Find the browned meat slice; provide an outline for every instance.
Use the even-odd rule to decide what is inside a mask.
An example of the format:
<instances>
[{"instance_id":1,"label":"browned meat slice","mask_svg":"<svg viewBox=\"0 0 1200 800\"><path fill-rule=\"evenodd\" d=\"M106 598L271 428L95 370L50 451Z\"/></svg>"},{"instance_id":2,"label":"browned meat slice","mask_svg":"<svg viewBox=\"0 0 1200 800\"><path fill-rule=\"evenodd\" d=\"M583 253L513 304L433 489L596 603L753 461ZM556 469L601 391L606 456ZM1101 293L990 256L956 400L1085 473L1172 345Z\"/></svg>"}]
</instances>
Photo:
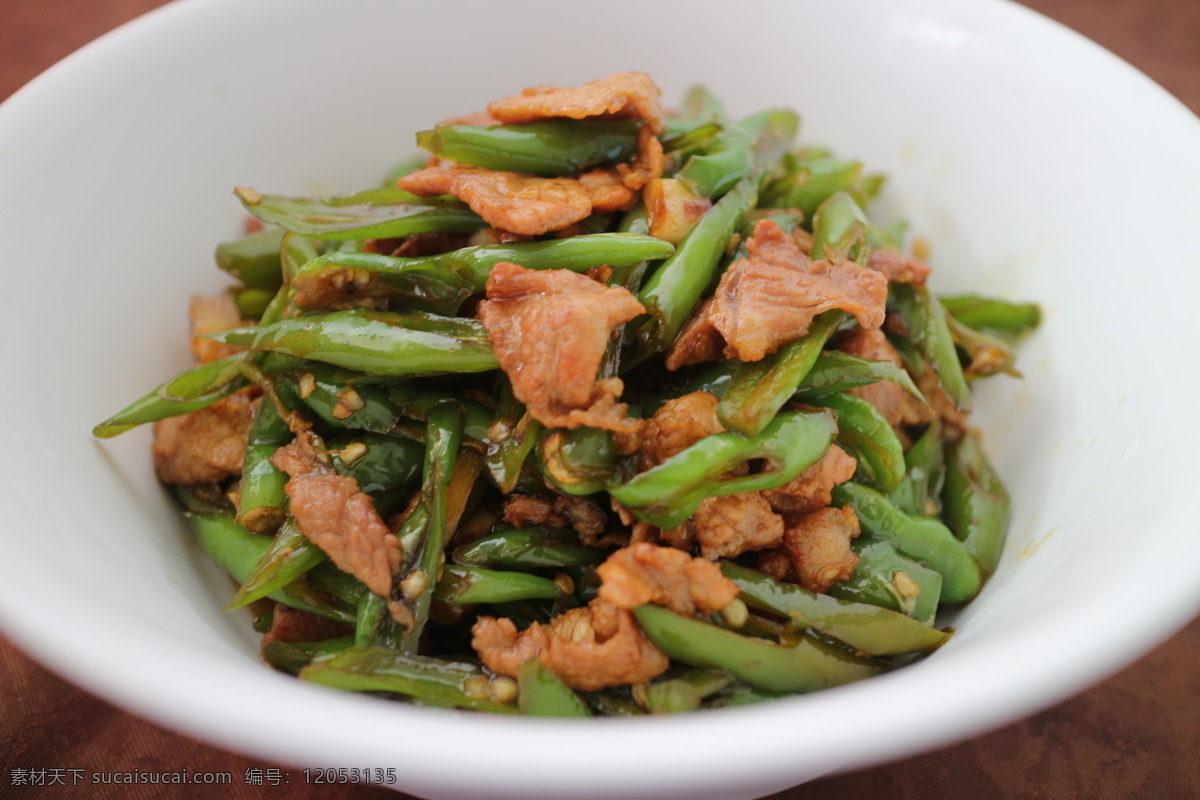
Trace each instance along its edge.
<instances>
[{"instance_id":1,"label":"browned meat slice","mask_svg":"<svg viewBox=\"0 0 1200 800\"><path fill-rule=\"evenodd\" d=\"M597 598L585 608L573 609L555 617L545 626L536 622L524 631L518 632L512 621L504 618L481 617L472 628L472 646L487 667L497 673L514 676L521 663L535 656L573 689L591 691L611 686L644 683L663 673L669 666L669 659L644 635L630 612Z\"/></svg>"},{"instance_id":2,"label":"browned meat slice","mask_svg":"<svg viewBox=\"0 0 1200 800\"><path fill-rule=\"evenodd\" d=\"M371 498L363 492L354 478L339 475L315 453L310 436L302 430L291 444L279 449L270 461L291 477L284 488L289 500L289 509L305 536L321 549L339 569L356 577L374 593L384 597L390 597L394 577L400 567L402 555L398 540L381 519Z\"/></svg>"},{"instance_id":3,"label":"browned meat slice","mask_svg":"<svg viewBox=\"0 0 1200 800\"><path fill-rule=\"evenodd\" d=\"M615 401L624 385L616 378L596 381L601 361L615 327L638 316L644 309L630 292L620 287L607 287L584 276L565 270L530 271L506 261L495 265L487 281L487 300L479 305L479 317L490 338L497 361L512 383L514 395L525 404L531 416L549 427L595 426L634 436L641 430L641 421L628 418L625 405Z\"/></svg>"},{"instance_id":4,"label":"browned meat slice","mask_svg":"<svg viewBox=\"0 0 1200 800\"><path fill-rule=\"evenodd\" d=\"M666 401L646 423L639 452L642 471L649 470L704 438L725 431L717 416L718 399L710 392L695 392Z\"/></svg>"},{"instance_id":5,"label":"browned meat slice","mask_svg":"<svg viewBox=\"0 0 1200 800\"><path fill-rule=\"evenodd\" d=\"M624 182L618 171L612 170L597 169L581 174L577 179L587 192L591 200L593 213L613 213L628 210L637 200L636 190L629 188Z\"/></svg>"},{"instance_id":6,"label":"browned meat slice","mask_svg":"<svg viewBox=\"0 0 1200 800\"><path fill-rule=\"evenodd\" d=\"M618 164L616 169L626 187L635 192L643 189L649 182L662 176L665 165L665 155L661 142L657 137L657 132L647 124L639 132L638 140L639 156L632 165Z\"/></svg>"},{"instance_id":7,"label":"browned meat slice","mask_svg":"<svg viewBox=\"0 0 1200 800\"><path fill-rule=\"evenodd\" d=\"M787 483L774 489L765 490L761 493L775 511L784 514L811 512L830 505L832 488L852 478L857 464L856 460L834 443L819 460L807 468L799 475Z\"/></svg>"},{"instance_id":8,"label":"browned meat slice","mask_svg":"<svg viewBox=\"0 0 1200 800\"><path fill-rule=\"evenodd\" d=\"M876 249L871 252L868 263L868 267L883 274L889 282L916 284L924 284L930 272L930 267L923 261L913 256L906 255L898 251L882 249Z\"/></svg>"},{"instance_id":9,"label":"browned meat slice","mask_svg":"<svg viewBox=\"0 0 1200 800\"><path fill-rule=\"evenodd\" d=\"M207 363L233 354L243 349L239 347L201 338L206 335L224 332L241 326L243 322L231 297L226 291L213 296L191 295L189 305L189 314L192 330L191 348L196 358L202 363Z\"/></svg>"},{"instance_id":10,"label":"browned meat slice","mask_svg":"<svg viewBox=\"0 0 1200 800\"><path fill-rule=\"evenodd\" d=\"M860 534L858 518L851 507L840 508L828 507L797 518L784 533L784 546L790 556L802 586L812 592L825 593L833 583L849 578L859 559L850 548L850 540Z\"/></svg>"},{"instance_id":11,"label":"browned meat slice","mask_svg":"<svg viewBox=\"0 0 1200 800\"><path fill-rule=\"evenodd\" d=\"M670 371L675 371L685 366L702 363L720 358L725 344L724 339L707 316L712 300L708 299L698 306L666 353L665 366Z\"/></svg>"},{"instance_id":12,"label":"browned meat slice","mask_svg":"<svg viewBox=\"0 0 1200 800\"><path fill-rule=\"evenodd\" d=\"M558 495L552 500L524 495L511 495L504 503L504 521L518 528L527 524L561 527L572 527L580 536L581 541L587 546L596 546L605 531L606 517L600 509L583 497Z\"/></svg>"},{"instance_id":13,"label":"browned meat slice","mask_svg":"<svg viewBox=\"0 0 1200 800\"><path fill-rule=\"evenodd\" d=\"M626 186L635 191L641 189L647 181L660 177L663 169L663 151L657 136L663 129L663 114L659 98L661 93L649 75L639 72L622 72L575 87L542 86L527 88L520 94L503 98L488 105L488 113L505 123L521 123L550 118L584 119L594 117L643 119L647 122L639 137L639 156L633 167L624 177Z\"/></svg>"},{"instance_id":14,"label":"browned meat slice","mask_svg":"<svg viewBox=\"0 0 1200 800\"><path fill-rule=\"evenodd\" d=\"M804 336L816 315L834 309L841 309L853 314L864 328L877 328L884 322L887 281L881 274L847 261L812 261L802 253L796 241L785 233L772 220L762 220L756 224L752 238L747 243L749 257L733 264L722 276L707 317L728 343L726 354L744 361L758 361L785 343Z\"/></svg>"},{"instance_id":15,"label":"browned meat slice","mask_svg":"<svg viewBox=\"0 0 1200 800\"><path fill-rule=\"evenodd\" d=\"M156 475L161 482L190 485L218 481L241 474L249 432L258 402L243 392L234 394L198 411L156 422L154 426L155 439L152 448Z\"/></svg>"},{"instance_id":16,"label":"browned meat slice","mask_svg":"<svg viewBox=\"0 0 1200 800\"><path fill-rule=\"evenodd\" d=\"M487 110L490 115L504 123L523 123L550 118L582 119L597 116L617 118L639 118L647 121L656 133L662 130L662 110L659 98L661 93L649 75L639 72L623 72L576 87L568 88L544 85L524 89L521 94L509 96L488 104Z\"/></svg>"},{"instance_id":17,"label":"browned meat slice","mask_svg":"<svg viewBox=\"0 0 1200 800\"><path fill-rule=\"evenodd\" d=\"M784 526L782 518L772 510L770 505L758 491L704 499L688 523L702 555L707 559L732 558L746 552L779 546L783 540Z\"/></svg>"},{"instance_id":18,"label":"browned meat slice","mask_svg":"<svg viewBox=\"0 0 1200 800\"><path fill-rule=\"evenodd\" d=\"M635 193L622 185L612 172L594 171L578 179L533 177L511 172L469 167L433 167L420 170L398 179L398 187L422 196L451 194L461 199L493 227L518 235L534 236L568 227L593 213L626 210L637 200Z\"/></svg>"},{"instance_id":19,"label":"browned meat slice","mask_svg":"<svg viewBox=\"0 0 1200 800\"><path fill-rule=\"evenodd\" d=\"M930 410L916 398L892 381L880 381L853 389L849 392L872 404L893 426L925 423L930 420ZM874 361L887 361L899 367L903 366L900 356L881 330L867 330L857 328L838 339L837 348L848 354Z\"/></svg>"},{"instance_id":20,"label":"browned meat slice","mask_svg":"<svg viewBox=\"0 0 1200 800\"><path fill-rule=\"evenodd\" d=\"M347 623L339 622L276 603L272 616L271 626L260 642L262 647L275 642L293 643L298 642L317 642L353 633L353 627Z\"/></svg>"},{"instance_id":21,"label":"browned meat slice","mask_svg":"<svg viewBox=\"0 0 1200 800\"><path fill-rule=\"evenodd\" d=\"M645 603L657 603L682 614L713 613L729 605L739 592L737 585L722 575L718 566L705 559L692 558L681 550L644 543L631 545L612 554L597 570L602 582L598 596L618 607L631 610Z\"/></svg>"}]
</instances>

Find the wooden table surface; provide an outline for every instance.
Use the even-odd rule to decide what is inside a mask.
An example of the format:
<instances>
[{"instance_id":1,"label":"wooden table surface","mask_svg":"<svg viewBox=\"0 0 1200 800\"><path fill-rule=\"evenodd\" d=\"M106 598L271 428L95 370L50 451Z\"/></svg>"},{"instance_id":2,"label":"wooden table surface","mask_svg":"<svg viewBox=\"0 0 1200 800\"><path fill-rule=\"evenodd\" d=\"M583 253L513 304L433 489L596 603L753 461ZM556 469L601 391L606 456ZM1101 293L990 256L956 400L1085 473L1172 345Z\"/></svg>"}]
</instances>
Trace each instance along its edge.
<instances>
[{"instance_id":1,"label":"wooden table surface","mask_svg":"<svg viewBox=\"0 0 1200 800\"><path fill-rule=\"evenodd\" d=\"M1200 798L1200 632L1199 619L1150 655L1097 687L1029 719L972 740L892 764L821 780L776 794L770 800L802 800L810 798L1081 798ZM0 737L0 798L69 797L124 798L337 798L341 800L404 798L396 793L367 786L304 786L296 770L223 751L129 715L55 677L0 638ZM1200 0L1028 0L1025 4L1083 33L1128 60L1200 114ZM3 0L0 30L0 100L53 63L103 33L160 4L162 0ZM77 776L100 772L179 770L229 772L234 780L219 793L204 787L103 786L86 783L69 788ZM294 781L285 785L281 776L290 770Z\"/></svg>"}]
</instances>

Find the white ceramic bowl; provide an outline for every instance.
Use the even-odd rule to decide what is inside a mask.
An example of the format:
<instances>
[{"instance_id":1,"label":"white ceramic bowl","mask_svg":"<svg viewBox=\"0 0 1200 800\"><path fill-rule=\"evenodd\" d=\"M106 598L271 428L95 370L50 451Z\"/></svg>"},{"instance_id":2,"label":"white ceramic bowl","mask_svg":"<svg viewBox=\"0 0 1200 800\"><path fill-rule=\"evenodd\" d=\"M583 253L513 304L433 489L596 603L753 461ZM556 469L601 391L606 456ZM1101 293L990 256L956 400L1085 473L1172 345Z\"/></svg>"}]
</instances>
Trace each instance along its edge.
<instances>
[{"instance_id":1,"label":"white ceramic bowl","mask_svg":"<svg viewBox=\"0 0 1200 800\"><path fill-rule=\"evenodd\" d=\"M1061 700L1129 662L1179 628L1200 609L1200 563L1193 492L1200 483L1194 303L1200 295L1200 122L1160 88L1100 48L1018 6L981 0L713 3L610 1L578 18L550 0L500 4L193 0L150 14L70 57L0 107L0 214L6 258L0 350L9 388L0 397L5 575L0 584L0 618L6 633L57 672L146 717L234 749L296 765L399 768L400 789L433 798L671 797L724 800L762 795L830 771L879 762L979 732ZM92 424L187 364L184 312L187 293L223 285L210 259L213 243L236 233L242 212L228 192L237 183L285 193L340 191L371 185L392 162L412 152L412 131L530 84L579 82L624 69L648 70L672 99L694 80L707 83L739 113L785 103L804 113L806 140L826 142L891 174L883 214L905 216L934 243L935 289L974 290L1043 302L1047 321L1021 354L1027 380L996 379L980 392L981 423L1015 498L1015 517L1000 571L959 620L956 638L924 663L860 684L746 709L665 719L548 722L425 710L301 685L260 665L247 618L220 615L230 584L200 557L151 473L146 429L103 443L88 435Z\"/></svg>"}]
</instances>

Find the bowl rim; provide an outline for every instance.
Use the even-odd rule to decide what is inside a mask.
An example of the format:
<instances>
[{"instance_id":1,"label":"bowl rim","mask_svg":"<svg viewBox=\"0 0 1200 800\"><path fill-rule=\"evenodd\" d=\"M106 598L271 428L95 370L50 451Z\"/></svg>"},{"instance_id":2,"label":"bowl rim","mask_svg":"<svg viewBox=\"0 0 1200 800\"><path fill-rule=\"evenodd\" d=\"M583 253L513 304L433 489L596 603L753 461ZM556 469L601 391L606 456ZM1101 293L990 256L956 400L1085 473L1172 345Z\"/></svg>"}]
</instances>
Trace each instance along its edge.
<instances>
[{"instance_id":1,"label":"bowl rim","mask_svg":"<svg viewBox=\"0 0 1200 800\"><path fill-rule=\"evenodd\" d=\"M800 711L810 719L831 720L851 694L857 708L875 708L872 724L861 730L832 726L818 748L830 771L851 763L858 767L929 749L1005 724L1066 698L1123 667L1184 626L1200 608L1200 580L1164 582L1158 588L1169 610L1124 633L1125 650L1099 647L1102 639L1080 635L1080 647L1062 647L1062 630L1090 632L1126 611L1128 594L1145 586L1145 575L1133 570L1106 577L1112 588L1092 608L1055 609L1021 633L1021 651L1034 647L1045 655L1033 671L1012 668L1012 637L1007 630L948 661L930 658L921 665L922 683L948 687L911 708L887 704L888 696L910 682L907 669L861 683L752 707L684 717L625 720L555 721L472 716L471 727L500 741L519 733L522 748L536 752L571 732L582 756L541 763L537 775L512 784L514 790L576 781L590 751L620 748L626 771L590 772L597 786L626 787L634 774L642 791L668 788L646 781L662 765L661 742L670 737L721 737L721 757L688 759L689 779L716 787L743 785L750 779L779 783L795 772L793 747L787 736L730 737L727 732L741 719L764 731L781 732L795 725ZM181 693L172 673L110 642L138 640L145 631L126 619L103 616L99 609L78 607L57 593L40 594L36 611L12 602L0 602L0 626L21 649L69 680L137 714L217 744L291 764L321 765L331 741L354 742L366 767L396 756L396 746L379 740L376 732L408 724L421 725L422 740L435 742L463 735L461 713L398 705L301 684L264 668L258 675L184 639L173 639L171 660L186 661L211 675L211 689ZM1200 144L1200 120L1178 100L1120 58L1064 26L1010 0L916 0L914 8L1003 36L1034 34L1057 43L1061 58L1081 60L1114 84L1145 95L1161 110L1160 118L1188 140ZM185 33L194 21L237 8L239 0L176 0L109 32L51 67L0 105L0 143L32 124L26 119L85 73L109 68L124 50ZM440 748L417 746L402 788L409 791L444 785L449 774L464 791L489 791L494 776L512 773L512 754L506 746L483 748L472 754L472 770L464 771L459 757ZM273 704L282 699L303 700L306 715L334 719L331 725L313 729L297 726L291 717L271 715ZM980 676L986 694L1006 701L988 702L948 678L966 669ZM77 621L68 639L56 627L39 624L46 616L69 615ZM1176 507L1158 524L1184 532L1195 525ZM221 702L222 715L213 715L214 699L232 684L237 685L240 703ZM0 600L18 596L23 583L17 574L13 591L0 590ZM960 714L963 704L979 706L974 715ZM895 736L897 730L915 731L909 738ZM90 661L80 662L79 651L90 652Z\"/></svg>"}]
</instances>

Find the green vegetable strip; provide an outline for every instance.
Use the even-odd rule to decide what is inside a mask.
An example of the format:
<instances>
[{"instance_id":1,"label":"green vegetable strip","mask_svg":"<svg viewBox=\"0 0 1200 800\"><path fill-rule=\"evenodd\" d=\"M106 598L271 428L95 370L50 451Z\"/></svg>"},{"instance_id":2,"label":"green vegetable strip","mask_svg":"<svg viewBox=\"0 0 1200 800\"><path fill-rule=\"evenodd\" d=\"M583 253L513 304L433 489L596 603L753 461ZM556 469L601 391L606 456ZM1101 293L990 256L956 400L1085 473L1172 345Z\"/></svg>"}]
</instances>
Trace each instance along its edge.
<instances>
[{"instance_id":1,"label":"green vegetable strip","mask_svg":"<svg viewBox=\"0 0 1200 800\"><path fill-rule=\"evenodd\" d=\"M444 568L442 577L436 586L435 598L446 602L463 605L477 603L503 603L521 600L554 599L560 595L561 591L553 580L522 572L498 571L471 566L449 565Z\"/></svg>"},{"instance_id":2,"label":"green vegetable strip","mask_svg":"<svg viewBox=\"0 0 1200 800\"><path fill-rule=\"evenodd\" d=\"M987 298L976 295L964 295L952 297L941 297L940 301L944 308L962 324L977 330L988 330L1014 337L1018 337L1038 327L1041 321L1041 310L1037 304L1027 303L1013 303L999 299Z\"/></svg>"},{"instance_id":3,"label":"green vegetable strip","mask_svg":"<svg viewBox=\"0 0 1200 800\"><path fill-rule=\"evenodd\" d=\"M421 198L396 187L368 190L345 196L318 198L289 197L259 193L252 189L238 189L236 193L247 211L261 220L300 235L327 240L355 240L399 237L431 231L470 232L485 227L485 223L462 203L429 198Z\"/></svg>"},{"instance_id":4,"label":"green vegetable strip","mask_svg":"<svg viewBox=\"0 0 1200 800\"><path fill-rule=\"evenodd\" d=\"M538 659L534 658L527 660L520 665L517 672L518 692L518 706L521 714L528 716L557 717L589 717L591 713L586 703Z\"/></svg>"},{"instance_id":5,"label":"green vegetable strip","mask_svg":"<svg viewBox=\"0 0 1200 800\"><path fill-rule=\"evenodd\" d=\"M334 467L339 474L354 478L364 492L374 494L405 486L419 479L423 468L424 452L423 444L403 436L367 433L358 435L351 439L340 439L328 442ZM357 444L363 448L351 447Z\"/></svg>"},{"instance_id":6,"label":"green vegetable strip","mask_svg":"<svg viewBox=\"0 0 1200 800\"><path fill-rule=\"evenodd\" d=\"M797 585L779 582L757 571L725 561L721 566L723 574L739 586L741 599L753 608L761 609L786 618L790 627L796 630L813 628L836 638L853 648L869 655L880 656L927 651L945 642L951 634L939 631L895 611L871 604L851 602L811 592Z\"/></svg>"},{"instance_id":7,"label":"green vegetable strip","mask_svg":"<svg viewBox=\"0 0 1200 800\"><path fill-rule=\"evenodd\" d=\"M765 193L764 204L775 207L800 209L809 220L823 203L838 192L844 192L851 196L862 196L861 185L863 164L856 160L843 160L827 157L801 161L787 176L771 186Z\"/></svg>"},{"instance_id":8,"label":"green vegetable strip","mask_svg":"<svg viewBox=\"0 0 1200 800\"><path fill-rule=\"evenodd\" d=\"M430 411L437 405L447 399L446 392L435 389L423 389L416 382L390 385L388 391L392 401L402 416L423 421L427 420ZM465 415L463 432L466 436L481 441L485 439L491 422L492 410L479 402L456 396L455 401L461 406Z\"/></svg>"},{"instance_id":9,"label":"green vegetable strip","mask_svg":"<svg viewBox=\"0 0 1200 800\"><path fill-rule=\"evenodd\" d=\"M745 637L714 625L653 605L643 605L633 611L639 623L649 638L672 659L698 667L712 667L724 670L749 685L771 691L806 692L859 680L881 672L883 667L875 662L853 656L810 638L804 638L795 647L786 647L760 639Z\"/></svg>"},{"instance_id":10,"label":"green vegetable strip","mask_svg":"<svg viewBox=\"0 0 1200 800\"><path fill-rule=\"evenodd\" d=\"M836 350L822 350L798 387L793 399L807 401L827 395L838 393L884 380L893 382L921 401L925 400L906 370L888 361L874 361L861 358Z\"/></svg>"},{"instance_id":11,"label":"green vegetable strip","mask_svg":"<svg viewBox=\"0 0 1200 800\"><path fill-rule=\"evenodd\" d=\"M246 288L239 289L231 287L230 294L234 301L240 319L259 319L266 312L277 292L264 289Z\"/></svg>"},{"instance_id":12,"label":"green vegetable strip","mask_svg":"<svg viewBox=\"0 0 1200 800\"><path fill-rule=\"evenodd\" d=\"M841 393L819 398L813 401L817 405L832 409L837 413L838 431L837 443L858 460L857 472L864 479L886 492L894 490L903 478L906 470L903 448L893 428L873 405L857 396Z\"/></svg>"},{"instance_id":13,"label":"green vegetable strip","mask_svg":"<svg viewBox=\"0 0 1200 800\"><path fill-rule=\"evenodd\" d=\"M610 494L642 519L664 529L674 528L688 518L705 498L777 487L792 479L824 454L836 433L836 422L829 412L794 411L781 413L757 436L747 438L735 433L725 433L708 436L650 470L641 473L626 483L610 488ZM733 478L723 477L726 472L752 459L767 459L772 469L757 474Z\"/></svg>"},{"instance_id":14,"label":"green vegetable strip","mask_svg":"<svg viewBox=\"0 0 1200 800\"><path fill-rule=\"evenodd\" d=\"M316 658L332 655L356 644L353 637L340 637L319 642L294 643L272 642L262 648L262 658L273 668L290 674L296 675Z\"/></svg>"},{"instance_id":15,"label":"green vegetable strip","mask_svg":"<svg viewBox=\"0 0 1200 800\"><path fill-rule=\"evenodd\" d=\"M273 545L271 537L252 533L236 523L230 515L185 513L185 517L191 526L200 548L210 560L240 583L244 583ZM266 595L272 599L297 609L340 621L354 621L354 609L338 599L322 595L297 582Z\"/></svg>"},{"instance_id":16,"label":"green vegetable strip","mask_svg":"<svg viewBox=\"0 0 1200 800\"><path fill-rule=\"evenodd\" d=\"M726 427L750 436L756 435L764 429L788 400L794 395L802 381L815 364L829 338L836 330L845 316L843 312L834 310L823 314L815 319L804 337L789 343L759 361L743 364L733 375L718 407L718 416Z\"/></svg>"},{"instance_id":17,"label":"green vegetable strip","mask_svg":"<svg viewBox=\"0 0 1200 800\"><path fill-rule=\"evenodd\" d=\"M754 207L757 197L756 178L748 177L740 182L709 210L670 256L650 275L638 296L650 317L636 332L637 345L643 357L666 349L678 335L695 305L711 281L730 239L744 213Z\"/></svg>"},{"instance_id":18,"label":"green vegetable strip","mask_svg":"<svg viewBox=\"0 0 1200 800\"><path fill-rule=\"evenodd\" d=\"M543 426L529 415L513 394L508 377L501 376L498 380L498 393L500 401L487 438L486 465L491 478L502 493L507 494L514 489L519 479L523 465L541 435Z\"/></svg>"},{"instance_id":19,"label":"green vegetable strip","mask_svg":"<svg viewBox=\"0 0 1200 800\"><path fill-rule=\"evenodd\" d=\"M888 540L861 536L852 542L852 549L859 559L850 578L833 584L828 591L828 595L839 599L891 609L911 617L927 627L934 623L943 584L941 574L898 552Z\"/></svg>"},{"instance_id":20,"label":"green vegetable strip","mask_svg":"<svg viewBox=\"0 0 1200 800\"><path fill-rule=\"evenodd\" d=\"M305 537L293 519L289 517L276 534L270 547L242 583L225 610L230 611L265 597L290 584L327 558L324 552Z\"/></svg>"},{"instance_id":21,"label":"green vegetable strip","mask_svg":"<svg viewBox=\"0 0 1200 800\"><path fill-rule=\"evenodd\" d=\"M400 644L406 652L415 652L428 617L429 607L444 560L445 544L450 533L447 529L447 491L454 473L463 426L463 410L457 403L447 401L430 410L427 423L426 454L420 503L421 516L414 512L408 519L418 518L419 528L413 529L406 523L398 534L403 549L405 569L400 576L401 600L412 616Z\"/></svg>"},{"instance_id":22,"label":"green vegetable strip","mask_svg":"<svg viewBox=\"0 0 1200 800\"><path fill-rule=\"evenodd\" d=\"M279 289L283 281L280 259L280 250L284 231L269 228L233 241L223 242L216 247L215 256L218 267L241 281L247 288L267 290L273 294Z\"/></svg>"},{"instance_id":23,"label":"green vegetable strip","mask_svg":"<svg viewBox=\"0 0 1200 800\"><path fill-rule=\"evenodd\" d=\"M974 436L968 435L946 448L945 483L942 495L946 522L986 574L990 575L998 566L1011 513L1011 500L1005 487Z\"/></svg>"},{"instance_id":24,"label":"green vegetable strip","mask_svg":"<svg viewBox=\"0 0 1200 800\"><path fill-rule=\"evenodd\" d=\"M387 599L368 590L359 598L355 623L355 633L352 644L357 647L364 647L383 643L379 641L378 633L388 616Z\"/></svg>"},{"instance_id":25,"label":"green vegetable strip","mask_svg":"<svg viewBox=\"0 0 1200 800\"><path fill-rule=\"evenodd\" d=\"M857 203L846 192L837 192L828 198L817 210L813 223L813 241L811 249L812 258L817 259L838 256L865 264L870 254L867 231L868 223L864 213Z\"/></svg>"},{"instance_id":26,"label":"green vegetable strip","mask_svg":"<svg viewBox=\"0 0 1200 800\"><path fill-rule=\"evenodd\" d=\"M940 511L940 498L945 472L941 423L936 417L926 431L909 449L904 455L906 467L905 477L888 498L900 509L911 516L937 516Z\"/></svg>"},{"instance_id":27,"label":"green vegetable strip","mask_svg":"<svg viewBox=\"0 0 1200 800\"><path fill-rule=\"evenodd\" d=\"M410 304L416 302L435 306L435 310L452 313L465 298L484 289L492 267L501 262L514 262L528 269L568 269L579 273L601 264L616 267L667 258L675 249L670 243L649 236L627 233L598 233L554 240L475 246L430 256L403 258L377 254L336 252L310 260L300 269L295 278L297 288L315 287L339 274L363 270L394 291L399 299Z\"/></svg>"},{"instance_id":28,"label":"green vegetable strip","mask_svg":"<svg viewBox=\"0 0 1200 800\"><path fill-rule=\"evenodd\" d=\"M237 329L208 337L217 341L311 359L380 376L430 375L451 372L478 372L496 369L497 365L482 327L477 321L417 314L394 314L353 310L281 320L271 325Z\"/></svg>"},{"instance_id":29,"label":"green vegetable strip","mask_svg":"<svg viewBox=\"0 0 1200 800\"><path fill-rule=\"evenodd\" d=\"M581 496L591 495L604 490L605 486L616 477L619 455L613 434L606 430L582 426L574 429L558 429L546 432L541 439L538 454L544 478L557 490L566 494Z\"/></svg>"},{"instance_id":30,"label":"green vegetable strip","mask_svg":"<svg viewBox=\"0 0 1200 800\"><path fill-rule=\"evenodd\" d=\"M733 682L732 675L719 670L705 669L686 670L681 676L651 683L646 687L644 696L647 710L651 713L683 713L696 710L706 698L724 689Z\"/></svg>"},{"instance_id":31,"label":"green vegetable strip","mask_svg":"<svg viewBox=\"0 0 1200 800\"><path fill-rule=\"evenodd\" d=\"M511 569L531 569L549 567L580 566L601 563L607 556L607 551L582 546L576 533L572 530L534 526L515 528L500 525L494 532L454 550L452 555L453 561L459 564L481 567Z\"/></svg>"},{"instance_id":32,"label":"green vegetable strip","mask_svg":"<svg viewBox=\"0 0 1200 800\"><path fill-rule=\"evenodd\" d=\"M247 385L241 371L241 363L247 359L248 353L239 353L198 366L181 373L96 426L93 430L94 435L101 438L110 438L142 424L188 413L207 407Z\"/></svg>"},{"instance_id":33,"label":"green vegetable strip","mask_svg":"<svg viewBox=\"0 0 1200 800\"><path fill-rule=\"evenodd\" d=\"M746 118L726 128L716 136L708 150L702 155L695 155L677 172L675 177L692 183L698 195L715 199L732 190L738 182L761 170L764 165L777 162L795 135L800 121L795 113L787 110L766 110Z\"/></svg>"},{"instance_id":34,"label":"green vegetable strip","mask_svg":"<svg viewBox=\"0 0 1200 800\"><path fill-rule=\"evenodd\" d=\"M498 702L488 697L487 688L491 682L480 667L471 664L419 656L383 647L352 647L331 656L317 659L299 673L300 679L329 687L352 691L391 692L402 694L429 705L470 709L495 713L518 713L515 704Z\"/></svg>"},{"instance_id":35,"label":"green vegetable strip","mask_svg":"<svg viewBox=\"0 0 1200 800\"><path fill-rule=\"evenodd\" d=\"M300 369L286 372L277 379L277 390L287 396L292 406L306 406L328 425L339 428L358 429L376 433L387 433L395 427L398 417L387 390L383 387L368 385L354 386L336 381L334 368L324 364L312 364Z\"/></svg>"},{"instance_id":36,"label":"green vegetable strip","mask_svg":"<svg viewBox=\"0 0 1200 800\"><path fill-rule=\"evenodd\" d=\"M533 123L484 126L464 125L442 125L416 134L417 145L437 156L460 163L496 170L522 172L545 177L574 174L600 164L631 161L638 153L637 136L641 123L637 121L547 119Z\"/></svg>"},{"instance_id":37,"label":"green vegetable strip","mask_svg":"<svg viewBox=\"0 0 1200 800\"><path fill-rule=\"evenodd\" d=\"M980 567L962 542L956 539L946 526L934 519L908 516L891 504L886 497L871 489L854 483L846 483L834 488L833 495L836 504L853 506L863 531L875 537L887 539L901 552L928 565L942 575L943 583L940 598L942 602L952 604L965 602L976 595L983 580Z\"/></svg>"},{"instance_id":38,"label":"green vegetable strip","mask_svg":"<svg viewBox=\"0 0 1200 800\"><path fill-rule=\"evenodd\" d=\"M702 85L694 85L687 90L680 108L680 118L687 120L713 121L725 125L726 114L723 102L706 87Z\"/></svg>"},{"instance_id":39,"label":"green vegetable strip","mask_svg":"<svg viewBox=\"0 0 1200 800\"><path fill-rule=\"evenodd\" d=\"M971 405L971 396L948 325L945 312L936 298L928 291L927 287L902 284L889 285L889 303L900 316L907 328L909 337L918 351L934 369L943 388L959 410L968 410Z\"/></svg>"}]
</instances>

